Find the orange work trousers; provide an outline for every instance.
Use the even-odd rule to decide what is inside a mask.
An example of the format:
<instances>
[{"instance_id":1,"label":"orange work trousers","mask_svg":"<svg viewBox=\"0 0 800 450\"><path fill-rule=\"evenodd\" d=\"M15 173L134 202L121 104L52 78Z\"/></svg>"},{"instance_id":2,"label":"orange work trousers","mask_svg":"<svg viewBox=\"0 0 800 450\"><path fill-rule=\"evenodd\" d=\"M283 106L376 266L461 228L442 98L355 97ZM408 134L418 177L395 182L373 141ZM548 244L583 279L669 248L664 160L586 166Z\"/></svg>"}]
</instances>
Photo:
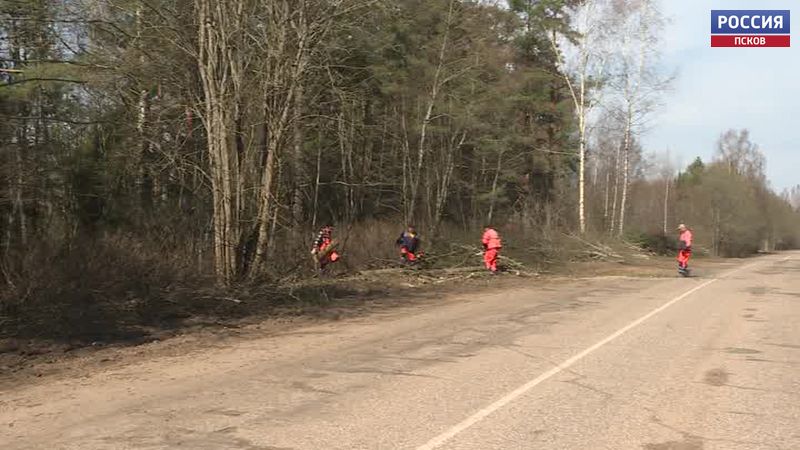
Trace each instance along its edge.
<instances>
[{"instance_id":1,"label":"orange work trousers","mask_svg":"<svg viewBox=\"0 0 800 450\"><path fill-rule=\"evenodd\" d=\"M679 268L684 269L688 266L688 263L691 256L691 250L689 249L683 249L679 251L677 258L679 266Z\"/></svg>"},{"instance_id":2,"label":"orange work trousers","mask_svg":"<svg viewBox=\"0 0 800 450\"><path fill-rule=\"evenodd\" d=\"M499 254L499 248L486 249L483 256L484 257L484 261L486 268L492 272L497 272L497 262Z\"/></svg>"}]
</instances>

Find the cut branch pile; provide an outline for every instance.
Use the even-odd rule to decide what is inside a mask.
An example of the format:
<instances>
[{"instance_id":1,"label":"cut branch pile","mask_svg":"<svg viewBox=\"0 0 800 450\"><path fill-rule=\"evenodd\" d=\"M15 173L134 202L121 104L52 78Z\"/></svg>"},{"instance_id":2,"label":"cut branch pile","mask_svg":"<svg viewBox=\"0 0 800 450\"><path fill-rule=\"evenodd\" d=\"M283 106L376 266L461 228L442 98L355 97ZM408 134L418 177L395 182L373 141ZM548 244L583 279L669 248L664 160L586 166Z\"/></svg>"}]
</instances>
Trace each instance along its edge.
<instances>
[{"instance_id":1,"label":"cut branch pile","mask_svg":"<svg viewBox=\"0 0 800 450\"><path fill-rule=\"evenodd\" d=\"M586 248L578 253L577 256L580 259L586 259L608 261L612 260L616 262L622 261L624 258L610 247L601 243L592 243L578 236L572 235L566 235L582 244Z\"/></svg>"}]
</instances>

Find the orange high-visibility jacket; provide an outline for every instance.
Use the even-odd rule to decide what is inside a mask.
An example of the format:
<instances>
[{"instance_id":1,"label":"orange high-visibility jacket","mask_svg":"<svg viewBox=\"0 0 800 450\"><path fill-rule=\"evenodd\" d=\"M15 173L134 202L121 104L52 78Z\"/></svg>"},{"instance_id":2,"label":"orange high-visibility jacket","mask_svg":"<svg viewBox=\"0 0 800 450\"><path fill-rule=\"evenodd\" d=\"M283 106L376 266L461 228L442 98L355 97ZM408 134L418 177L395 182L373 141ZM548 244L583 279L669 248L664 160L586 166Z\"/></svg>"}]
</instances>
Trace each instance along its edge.
<instances>
[{"instance_id":1,"label":"orange high-visibility jacket","mask_svg":"<svg viewBox=\"0 0 800 450\"><path fill-rule=\"evenodd\" d=\"M693 236L692 232L688 229L684 230L686 231L681 232L679 239L681 241L683 241L685 248L691 248L692 244Z\"/></svg>"},{"instance_id":2,"label":"orange high-visibility jacket","mask_svg":"<svg viewBox=\"0 0 800 450\"><path fill-rule=\"evenodd\" d=\"M482 243L485 245L487 249L498 249L502 247L501 239L497 231L491 228L485 230L482 237Z\"/></svg>"}]
</instances>

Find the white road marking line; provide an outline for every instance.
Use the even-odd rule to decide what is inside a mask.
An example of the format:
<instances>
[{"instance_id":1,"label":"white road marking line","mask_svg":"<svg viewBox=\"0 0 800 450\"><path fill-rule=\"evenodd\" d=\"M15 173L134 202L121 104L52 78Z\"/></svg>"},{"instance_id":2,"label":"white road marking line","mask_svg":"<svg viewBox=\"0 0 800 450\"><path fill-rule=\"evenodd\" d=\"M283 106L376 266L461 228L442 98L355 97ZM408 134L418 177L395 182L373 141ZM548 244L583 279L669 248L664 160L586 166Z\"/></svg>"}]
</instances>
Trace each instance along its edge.
<instances>
[{"instance_id":1,"label":"white road marking line","mask_svg":"<svg viewBox=\"0 0 800 450\"><path fill-rule=\"evenodd\" d=\"M605 338L514 390L487 406L479 410L464 420L417 448L416 450L433 450L441 446L454 437L471 427L496 411L502 408L543 382L565 370L590 354L678 302L709 285L736 273L762 263L763 261L759 261L730 271L719 278L714 278L704 282L639 318Z\"/></svg>"}]
</instances>

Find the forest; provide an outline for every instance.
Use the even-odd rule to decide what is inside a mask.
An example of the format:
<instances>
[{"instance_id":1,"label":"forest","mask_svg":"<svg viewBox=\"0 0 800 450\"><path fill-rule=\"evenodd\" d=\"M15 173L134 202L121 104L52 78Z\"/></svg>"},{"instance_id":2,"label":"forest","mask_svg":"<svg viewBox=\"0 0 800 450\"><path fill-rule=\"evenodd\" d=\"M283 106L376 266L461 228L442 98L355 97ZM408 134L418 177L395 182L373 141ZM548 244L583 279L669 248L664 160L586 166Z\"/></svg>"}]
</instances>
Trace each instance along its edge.
<instances>
[{"instance_id":1,"label":"forest","mask_svg":"<svg viewBox=\"0 0 800 450\"><path fill-rule=\"evenodd\" d=\"M659 57L659 37L666 22L655 0L243 0L0 0L0 333L12 334L50 317L91 321L91 310L106 302L147 317L157 296L192 301L197 292L286 283L315 276L307 253L320 226L331 222L342 239L346 271L385 267L395 262L394 238L410 223L420 229L426 252L432 256L478 245L482 226L491 223L518 248L549 248L557 255L560 243L573 237L588 242L620 241L670 249L678 222L694 229L698 247L713 255L733 257L800 246L800 187L776 193L765 176L766 156L745 129L721 130L713 159L680 162L663 149L643 148L642 143L675 76Z\"/></svg>"}]
</instances>

